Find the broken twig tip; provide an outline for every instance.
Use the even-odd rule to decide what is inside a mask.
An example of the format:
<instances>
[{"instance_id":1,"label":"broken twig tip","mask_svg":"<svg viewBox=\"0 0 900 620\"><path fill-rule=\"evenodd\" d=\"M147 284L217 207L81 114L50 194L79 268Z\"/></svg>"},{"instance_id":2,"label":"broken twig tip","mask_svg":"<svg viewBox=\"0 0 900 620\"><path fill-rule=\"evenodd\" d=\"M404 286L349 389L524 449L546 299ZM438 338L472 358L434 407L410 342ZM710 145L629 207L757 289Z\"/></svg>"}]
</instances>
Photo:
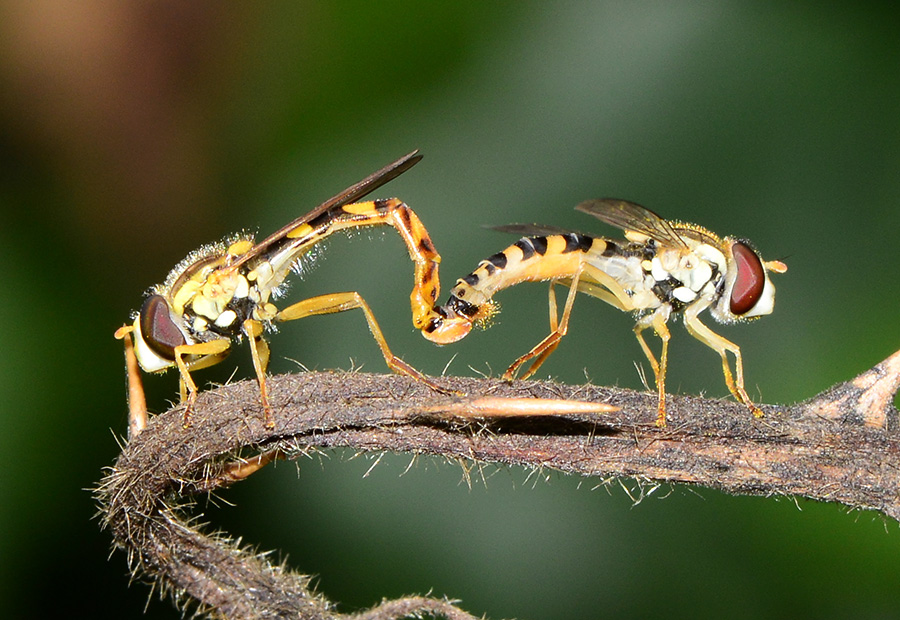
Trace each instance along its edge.
<instances>
[{"instance_id":1,"label":"broken twig tip","mask_svg":"<svg viewBox=\"0 0 900 620\"><path fill-rule=\"evenodd\" d=\"M900 351L898 351L870 370L858 376L851 382L853 386L863 391L858 400L856 407L857 412L861 415L867 426L881 428L885 426L888 411L897 392L900 387Z\"/></svg>"}]
</instances>

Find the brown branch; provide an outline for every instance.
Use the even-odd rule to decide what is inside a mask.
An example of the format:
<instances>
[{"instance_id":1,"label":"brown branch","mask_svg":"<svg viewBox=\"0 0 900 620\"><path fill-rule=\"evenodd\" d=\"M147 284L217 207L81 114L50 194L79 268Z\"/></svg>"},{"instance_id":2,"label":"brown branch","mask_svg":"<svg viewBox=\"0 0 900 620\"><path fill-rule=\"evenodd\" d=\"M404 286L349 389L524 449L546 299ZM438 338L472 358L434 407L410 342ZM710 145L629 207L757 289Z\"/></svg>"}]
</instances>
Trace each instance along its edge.
<instances>
[{"instance_id":1,"label":"brown branch","mask_svg":"<svg viewBox=\"0 0 900 620\"><path fill-rule=\"evenodd\" d=\"M236 453L296 456L316 449L344 446L362 450L407 452L478 461L551 468L585 476L628 476L701 485L737 494L795 495L877 511L900 520L900 444L897 440L898 417L892 401L900 383L900 351L871 370L802 403L788 407L762 406L766 416L756 420L738 403L684 396L670 396L668 428L656 428L656 395L618 389L539 382L506 383L492 379L443 378L438 381L471 397L459 398L439 394L404 377L348 373L308 373L272 377L269 384L276 429L265 429L255 384L247 381L205 392L198 401L189 430L182 428L180 407L153 418L145 430L128 444L97 491L104 521L135 573L158 580L182 601L195 601L215 618L313 618L383 620L428 614L455 619L475 619L448 601L419 596L391 601L351 617L338 614L324 598L312 592L308 580L220 537L207 537L182 517L188 497L224 486L255 469L254 462L243 468L234 465ZM507 418L486 416L469 406L473 399L486 396L565 399L610 403L622 408L615 413Z\"/></svg>"}]
</instances>

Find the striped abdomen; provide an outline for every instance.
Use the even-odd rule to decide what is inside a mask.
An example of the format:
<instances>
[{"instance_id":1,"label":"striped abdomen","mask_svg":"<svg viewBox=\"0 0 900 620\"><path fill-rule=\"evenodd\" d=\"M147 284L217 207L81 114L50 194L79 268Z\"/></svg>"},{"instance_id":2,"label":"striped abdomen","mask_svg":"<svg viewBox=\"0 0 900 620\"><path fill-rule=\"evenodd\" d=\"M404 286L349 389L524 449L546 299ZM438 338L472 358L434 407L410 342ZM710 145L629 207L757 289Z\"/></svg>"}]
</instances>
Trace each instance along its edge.
<instances>
[{"instance_id":1,"label":"striped abdomen","mask_svg":"<svg viewBox=\"0 0 900 620\"><path fill-rule=\"evenodd\" d=\"M391 198L330 207L310 219L295 223L284 229L281 237L274 241L254 266L251 278L267 300L269 293L282 283L289 271L297 265L300 258L318 243L335 232L365 227L386 225L394 227L402 238L415 265L414 287L410 297L414 326L421 329L431 312L439 292L439 278L438 269L440 257L425 228L413 210L399 199Z\"/></svg>"},{"instance_id":2,"label":"striped abdomen","mask_svg":"<svg viewBox=\"0 0 900 620\"><path fill-rule=\"evenodd\" d=\"M473 323L485 321L496 311L492 298L498 291L524 281L539 281L557 278L565 279L579 272L584 262L590 258L619 252L618 246L608 240L576 233L566 233L543 236L524 237L504 250L482 261L472 273L457 281L446 304L434 309L431 322L423 329L423 335L431 341L441 344L451 343L464 337L470 330Z\"/></svg>"},{"instance_id":3,"label":"striped abdomen","mask_svg":"<svg viewBox=\"0 0 900 620\"><path fill-rule=\"evenodd\" d=\"M521 239L504 250L480 262L474 271L458 281L451 291L451 296L477 306L490 302L494 294L503 289L524 281L540 281L555 278L563 278L577 272L587 253L603 253L607 244L606 240L575 233L528 237Z\"/></svg>"}]
</instances>

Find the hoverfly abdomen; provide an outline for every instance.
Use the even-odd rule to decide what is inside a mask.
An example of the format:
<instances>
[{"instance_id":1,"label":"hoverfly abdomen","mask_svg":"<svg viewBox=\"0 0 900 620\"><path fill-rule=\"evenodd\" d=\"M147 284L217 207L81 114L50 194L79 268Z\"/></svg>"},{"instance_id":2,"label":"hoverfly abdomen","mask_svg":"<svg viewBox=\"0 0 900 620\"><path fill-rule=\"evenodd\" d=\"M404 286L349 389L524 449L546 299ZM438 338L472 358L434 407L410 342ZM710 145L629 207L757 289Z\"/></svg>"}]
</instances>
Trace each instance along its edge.
<instances>
[{"instance_id":1,"label":"hoverfly abdomen","mask_svg":"<svg viewBox=\"0 0 900 620\"><path fill-rule=\"evenodd\" d=\"M489 263L492 266L491 273L497 269L501 270L506 268L508 261L505 252L498 252L481 263Z\"/></svg>"},{"instance_id":2,"label":"hoverfly abdomen","mask_svg":"<svg viewBox=\"0 0 900 620\"><path fill-rule=\"evenodd\" d=\"M561 235L565 242L565 246L562 250L562 253L577 252L586 252L593 248L594 238L578 233L569 233Z\"/></svg>"},{"instance_id":3,"label":"hoverfly abdomen","mask_svg":"<svg viewBox=\"0 0 900 620\"><path fill-rule=\"evenodd\" d=\"M578 233L565 232L558 234L525 236L505 249L481 261L474 271L457 281L446 304L435 307L428 323L422 331L424 337L438 344L450 344L466 336L474 325L486 326L498 311L498 304L491 299L500 290L523 281L536 281L563 278L578 270L591 254L601 254L606 248L605 240ZM524 224L501 228L515 232L528 232L534 229Z\"/></svg>"}]
</instances>

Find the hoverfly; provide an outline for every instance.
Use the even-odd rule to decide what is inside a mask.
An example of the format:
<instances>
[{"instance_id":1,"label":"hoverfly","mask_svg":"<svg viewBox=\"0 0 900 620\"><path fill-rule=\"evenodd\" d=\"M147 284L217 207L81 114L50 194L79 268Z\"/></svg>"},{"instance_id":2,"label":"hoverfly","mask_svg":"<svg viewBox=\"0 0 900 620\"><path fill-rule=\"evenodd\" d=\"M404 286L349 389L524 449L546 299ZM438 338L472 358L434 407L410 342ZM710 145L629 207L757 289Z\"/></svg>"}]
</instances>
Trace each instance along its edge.
<instances>
[{"instance_id":1,"label":"hoverfly","mask_svg":"<svg viewBox=\"0 0 900 620\"><path fill-rule=\"evenodd\" d=\"M625 240L591 236L550 227L516 224L497 229L526 236L504 250L482 261L472 273L457 281L446 304L436 307L422 334L437 344L449 344L466 336L474 324L484 325L498 309L492 297L501 290L523 281L550 280L550 334L508 368L503 377L511 381L525 363L532 362L522 378L533 375L565 336L576 291L596 297L623 311L634 312L637 320L633 331L654 372L658 391L658 426L666 425L665 381L670 334L666 323L672 314L682 314L688 332L721 355L725 381L731 393L755 415L762 415L745 391L740 348L701 323L698 314L707 309L722 324L754 319L772 313L776 291L767 273L784 273L788 267L780 261L763 261L749 241L729 237L721 238L698 225L667 221L650 210L633 203L614 199L584 201L575 208L625 231ZM651 326L663 342L658 362L642 333ZM562 315L558 318L554 285L565 284L569 289ZM727 352L735 357L735 374L731 372Z\"/></svg>"},{"instance_id":2,"label":"hoverfly","mask_svg":"<svg viewBox=\"0 0 900 620\"><path fill-rule=\"evenodd\" d=\"M415 264L415 277L411 300L413 323L418 330L425 325L439 293L438 265L441 260L424 226L411 208L396 198L353 203L408 170L422 158L416 150L357 183L255 244L252 235L240 234L193 251L170 272L164 283L151 288L131 324L116 330L116 338L124 339L129 363L130 414L132 435L143 429L146 414L136 361L145 372L160 372L174 366L179 370L181 399L187 403L183 418L186 426L199 391L190 372L219 363L227 356L234 342L246 338L249 344L267 428L273 425L265 377L270 351L263 332L272 330L275 323L358 308L363 311L369 327L390 369L441 389L390 350L371 309L357 292L334 293L306 299L279 310L270 300L278 295L288 274L315 245L336 231L387 224L398 230Z\"/></svg>"}]
</instances>

